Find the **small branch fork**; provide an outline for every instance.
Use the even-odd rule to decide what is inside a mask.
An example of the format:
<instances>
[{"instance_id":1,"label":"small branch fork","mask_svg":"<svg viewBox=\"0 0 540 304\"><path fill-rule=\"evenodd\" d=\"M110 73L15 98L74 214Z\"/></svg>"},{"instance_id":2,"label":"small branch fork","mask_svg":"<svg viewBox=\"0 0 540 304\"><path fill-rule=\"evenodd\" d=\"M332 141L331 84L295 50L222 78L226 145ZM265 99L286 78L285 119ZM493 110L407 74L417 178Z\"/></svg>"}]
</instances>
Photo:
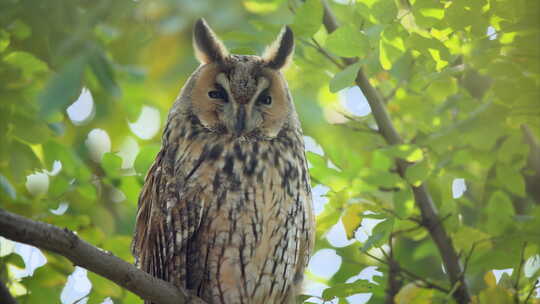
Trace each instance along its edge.
<instances>
[{"instance_id":1,"label":"small branch fork","mask_svg":"<svg viewBox=\"0 0 540 304\"><path fill-rule=\"evenodd\" d=\"M73 232L67 229L62 229L46 223L31 220L4 210L0 208L0 235L9 239L38 247L56 253L65 257L75 264L93 272L138 295L145 300L160 304L205 304L205 302L184 289L178 288L167 282L156 278L115 256L82 240ZM4 303L6 295L1 295L0 300Z\"/></svg>"},{"instance_id":2,"label":"small branch fork","mask_svg":"<svg viewBox=\"0 0 540 304\"><path fill-rule=\"evenodd\" d=\"M421 287L426 288L430 288L435 289L447 294L451 292L449 289L425 279L418 275L400 266L395 260L391 262L388 261L388 256L386 252L382 251L384 256L387 260L384 260L373 255L368 252L363 253L380 263L386 265L389 267L393 267L395 272L394 274L398 274L409 279L413 281L421 282L423 284L416 284ZM388 303L390 302L385 302Z\"/></svg>"},{"instance_id":3,"label":"small branch fork","mask_svg":"<svg viewBox=\"0 0 540 304\"><path fill-rule=\"evenodd\" d=\"M449 277L450 282L455 288L451 294L457 302L461 304L469 303L471 298L459 257L453 245L452 240L444 228L437 209L425 184L416 187L411 185L416 204L420 210L421 216L421 225L427 229L437 247ZM403 143L403 140L396 130L386 109L384 99L370 82L362 68L358 72L355 83L363 92L369 104L378 127L380 133L390 145L395 145ZM339 26L338 22L330 7L326 1L322 0L324 8L323 23L328 33L334 32ZM408 165L404 160L396 159L397 172L403 177ZM341 58L346 66L355 63L358 59L350 58ZM320 46L316 49L323 49ZM322 55L326 55L326 50Z\"/></svg>"}]
</instances>

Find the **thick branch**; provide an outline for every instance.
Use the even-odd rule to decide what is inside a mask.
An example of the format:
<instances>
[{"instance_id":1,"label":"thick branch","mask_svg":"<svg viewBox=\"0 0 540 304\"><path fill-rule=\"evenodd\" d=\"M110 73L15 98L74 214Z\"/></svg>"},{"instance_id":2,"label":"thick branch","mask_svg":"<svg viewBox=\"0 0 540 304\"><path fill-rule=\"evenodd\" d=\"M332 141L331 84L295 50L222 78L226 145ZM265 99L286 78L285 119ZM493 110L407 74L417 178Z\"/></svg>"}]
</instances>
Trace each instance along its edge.
<instances>
[{"instance_id":1,"label":"thick branch","mask_svg":"<svg viewBox=\"0 0 540 304\"><path fill-rule=\"evenodd\" d=\"M59 254L67 258L75 264L80 266L108 279L120 286L138 295L142 298L160 304L180 304L185 303L204 304L205 302L182 289L177 288L168 282L158 279L115 256L84 241L71 231L66 229L62 229L46 223L34 221L18 215L0 209L0 235L11 240L28 244Z\"/></svg>"},{"instance_id":2,"label":"thick branch","mask_svg":"<svg viewBox=\"0 0 540 304\"><path fill-rule=\"evenodd\" d=\"M458 303L469 303L470 297L458 255L452 244L452 240L446 232L439 218L437 209L425 185L421 185L417 187L411 185L414 195L415 201L421 212L422 224L428 230L438 249L452 285L457 286L455 293L453 295ZM357 75L356 82L357 86L362 90L369 104L380 132L388 143L392 145L403 143L402 139L396 130L384 105L384 101L378 92L371 84L361 68ZM336 30L339 25L328 4L323 0L324 8L324 17L323 21L326 29L330 33ZM404 176L407 164L403 161L398 159L397 164L400 175ZM346 58L343 60L350 64L355 60Z\"/></svg>"},{"instance_id":3,"label":"thick branch","mask_svg":"<svg viewBox=\"0 0 540 304\"><path fill-rule=\"evenodd\" d=\"M389 252L387 255L383 249L382 251L386 258L388 267L386 296L385 300L385 304L395 304L395 297L398 293L402 287L402 282L399 276L399 263L394 259L393 240L393 236L391 233L389 243Z\"/></svg>"}]
</instances>

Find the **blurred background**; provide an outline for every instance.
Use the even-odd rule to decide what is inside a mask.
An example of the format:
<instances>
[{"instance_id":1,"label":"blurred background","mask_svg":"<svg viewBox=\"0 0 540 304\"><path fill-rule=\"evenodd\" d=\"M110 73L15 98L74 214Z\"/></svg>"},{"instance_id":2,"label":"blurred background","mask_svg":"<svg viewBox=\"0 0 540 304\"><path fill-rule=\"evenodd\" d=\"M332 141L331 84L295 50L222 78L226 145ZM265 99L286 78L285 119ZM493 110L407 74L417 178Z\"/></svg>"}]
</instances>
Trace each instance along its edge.
<instances>
[{"instance_id":1,"label":"blurred background","mask_svg":"<svg viewBox=\"0 0 540 304\"><path fill-rule=\"evenodd\" d=\"M285 73L302 122L310 165L317 222L317 247L308 269L304 301L311 303L384 303L389 267L362 252L381 258L391 251L397 261L425 280L448 284L437 249L425 230L417 227L418 214L409 185L428 184L457 250L468 261L467 278L477 299L527 297L530 290L534 290L540 267L540 233L539 206L540 170L539 3L522 0L429 1L425 0L339 0L328 1L342 28L330 35L322 25L323 9L321 1L269 0L217 1L145 0L86 1L82 0L3 0L0 4L0 207L27 217L74 230L83 239L133 263L130 248L138 195L146 172L159 149L161 132L169 109L190 73L199 65L192 52L191 31L194 21L203 16L234 54L260 54L286 23L292 26L296 39L295 61ZM0 278L21 303L142 303L138 297L62 258L0 237ZM379 134L364 95L353 80L360 67L383 97L397 130L406 139L404 145L388 146ZM453 301L445 293L420 286L418 278L402 277L399 303L445 303ZM393 167L394 156L416 163L401 179ZM346 66L339 57L360 58L354 65Z\"/></svg>"}]
</instances>

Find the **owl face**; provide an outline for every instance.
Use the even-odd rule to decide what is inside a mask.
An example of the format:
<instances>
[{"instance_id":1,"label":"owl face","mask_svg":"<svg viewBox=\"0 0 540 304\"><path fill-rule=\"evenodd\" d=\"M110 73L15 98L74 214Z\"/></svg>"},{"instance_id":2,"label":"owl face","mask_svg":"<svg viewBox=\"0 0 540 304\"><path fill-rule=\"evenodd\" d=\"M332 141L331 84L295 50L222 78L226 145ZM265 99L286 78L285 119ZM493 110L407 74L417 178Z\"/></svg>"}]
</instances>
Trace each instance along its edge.
<instances>
[{"instance_id":1,"label":"owl face","mask_svg":"<svg viewBox=\"0 0 540 304\"><path fill-rule=\"evenodd\" d=\"M294 47L293 34L289 28L285 27L276 40L265 52L262 56L239 55L229 54L225 47L202 18L196 24L194 28L194 45L196 56L202 64L192 78L192 88L189 100L191 112L197 117L199 122L210 132L217 132L229 134L234 137L271 139L276 137L284 126L288 125L290 120L295 118L293 105L285 80L280 71L285 66L292 56Z\"/></svg>"}]
</instances>

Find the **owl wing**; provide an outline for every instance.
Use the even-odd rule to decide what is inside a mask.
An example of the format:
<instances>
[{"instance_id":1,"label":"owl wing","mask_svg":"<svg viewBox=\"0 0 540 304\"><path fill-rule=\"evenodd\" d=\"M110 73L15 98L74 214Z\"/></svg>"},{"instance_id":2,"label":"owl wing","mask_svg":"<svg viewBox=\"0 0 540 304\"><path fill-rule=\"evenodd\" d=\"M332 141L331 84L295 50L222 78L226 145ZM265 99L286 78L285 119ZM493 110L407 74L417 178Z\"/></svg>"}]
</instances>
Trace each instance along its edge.
<instances>
[{"instance_id":1,"label":"owl wing","mask_svg":"<svg viewBox=\"0 0 540 304\"><path fill-rule=\"evenodd\" d=\"M139 198L139 205L132 248L138 267L158 278L168 281L179 287L186 287L186 278L187 255L189 248L189 243L200 224L202 209L197 203L197 190L190 190L187 186L184 177L175 170L174 157L167 156L166 149L162 149L148 173Z\"/></svg>"}]
</instances>

